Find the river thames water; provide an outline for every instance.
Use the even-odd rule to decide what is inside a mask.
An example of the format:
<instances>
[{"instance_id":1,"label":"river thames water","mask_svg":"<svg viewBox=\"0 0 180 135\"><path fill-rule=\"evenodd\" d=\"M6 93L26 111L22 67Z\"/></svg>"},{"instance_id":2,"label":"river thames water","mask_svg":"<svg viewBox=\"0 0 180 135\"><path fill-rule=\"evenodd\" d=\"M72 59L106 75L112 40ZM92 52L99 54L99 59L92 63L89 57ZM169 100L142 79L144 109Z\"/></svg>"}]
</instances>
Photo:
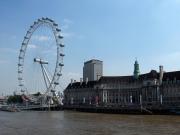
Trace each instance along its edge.
<instances>
[{"instance_id":1,"label":"river thames water","mask_svg":"<svg viewBox=\"0 0 180 135\"><path fill-rule=\"evenodd\" d=\"M7 112L0 112L0 135L180 135L180 116L171 116L161 115L163 116L155 115L132 115L110 114L106 114L86 113L70 111L65 111L43 112L34 112L36 111L28 112L19 112L15 113Z\"/></svg>"}]
</instances>

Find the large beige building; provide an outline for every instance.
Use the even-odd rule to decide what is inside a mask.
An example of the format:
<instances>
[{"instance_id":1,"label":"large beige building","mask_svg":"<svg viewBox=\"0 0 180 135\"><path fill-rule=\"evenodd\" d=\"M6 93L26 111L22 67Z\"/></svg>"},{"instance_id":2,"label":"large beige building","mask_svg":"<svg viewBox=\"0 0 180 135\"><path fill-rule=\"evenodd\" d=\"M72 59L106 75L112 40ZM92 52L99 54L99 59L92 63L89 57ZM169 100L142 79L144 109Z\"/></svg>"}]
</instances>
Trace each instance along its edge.
<instances>
[{"instance_id":1,"label":"large beige building","mask_svg":"<svg viewBox=\"0 0 180 135\"><path fill-rule=\"evenodd\" d=\"M144 74L140 74L138 62L136 60L135 64L135 68L134 75L130 76L102 76L99 80L93 81L89 81L70 83L67 87L64 92L64 101L65 105L71 106L76 105L90 105L116 107L133 107L140 106L146 108L154 108L158 109L163 107L166 108L175 108L180 107L180 71L170 72L164 72L162 66L159 67L159 72L152 70L148 73Z\"/></svg>"}]
</instances>

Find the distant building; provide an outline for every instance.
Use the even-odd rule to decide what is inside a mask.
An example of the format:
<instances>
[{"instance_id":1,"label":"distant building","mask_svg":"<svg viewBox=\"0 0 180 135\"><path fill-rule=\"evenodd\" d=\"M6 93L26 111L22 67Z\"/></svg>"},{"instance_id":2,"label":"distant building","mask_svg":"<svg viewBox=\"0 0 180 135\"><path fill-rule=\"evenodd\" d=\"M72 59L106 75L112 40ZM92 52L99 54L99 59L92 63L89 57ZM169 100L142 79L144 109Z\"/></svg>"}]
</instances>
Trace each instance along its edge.
<instances>
[{"instance_id":1,"label":"distant building","mask_svg":"<svg viewBox=\"0 0 180 135\"><path fill-rule=\"evenodd\" d=\"M0 106L2 104L6 104L7 102L7 97L2 96L1 98L0 96Z\"/></svg>"},{"instance_id":2,"label":"distant building","mask_svg":"<svg viewBox=\"0 0 180 135\"><path fill-rule=\"evenodd\" d=\"M88 78L88 81L95 81L99 79L103 74L103 62L99 60L91 59L93 60L88 61L84 63L83 72L83 80L84 82L87 81Z\"/></svg>"},{"instance_id":3,"label":"distant building","mask_svg":"<svg viewBox=\"0 0 180 135\"><path fill-rule=\"evenodd\" d=\"M68 85L64 92L64 98L65 104L70 106L75 105L97 105L101 106L120 107L135 107L139 106L152 109L155 108L157 109L162 108L176 108L180 107L180 71L168 72L163 72L163 66L159 66L159 72L152 70L148 73L144 74L140 74L139 65L136 60L134 67L134 72L132 76L103 76L98 80L94 79L93 81L79 82L72 83ZM89 74L84 77L94 76ZM94 72L89 72L92 73Z\"/></svg>"}]
</instances>

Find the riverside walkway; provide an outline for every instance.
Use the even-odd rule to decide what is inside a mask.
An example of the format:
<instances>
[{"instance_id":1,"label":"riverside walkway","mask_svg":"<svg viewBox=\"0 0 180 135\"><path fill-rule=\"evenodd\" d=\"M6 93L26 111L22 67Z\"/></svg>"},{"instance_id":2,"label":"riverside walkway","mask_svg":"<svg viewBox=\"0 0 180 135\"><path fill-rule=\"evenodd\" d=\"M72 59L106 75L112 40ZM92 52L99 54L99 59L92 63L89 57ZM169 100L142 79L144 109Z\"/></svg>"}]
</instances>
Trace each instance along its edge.
<instances>
[{"instance_id":1,"label":"riverside walkway","mask_svg":"<svg viewBox=\"0 0 180 135\"><path fill-rule=\"evenodd\" d=\"M60 105L53 105L49 106L35 105L25 105L27 106L23 105L17 105L19 106L15 106L20 110L36 110L40 111L49 110L61 110L64 108Z\"/></svg>"}]
</instances>

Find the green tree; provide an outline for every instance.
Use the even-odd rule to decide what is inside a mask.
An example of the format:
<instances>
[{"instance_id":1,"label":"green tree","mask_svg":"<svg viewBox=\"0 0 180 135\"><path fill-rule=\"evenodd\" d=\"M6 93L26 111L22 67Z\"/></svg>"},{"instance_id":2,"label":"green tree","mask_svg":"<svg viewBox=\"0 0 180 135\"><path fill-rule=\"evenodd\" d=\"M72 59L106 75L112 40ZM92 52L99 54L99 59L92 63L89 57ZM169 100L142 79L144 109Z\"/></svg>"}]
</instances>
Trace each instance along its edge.
<instances>
[{"instance_id":1,"label":"green tree","mask_svg":"<svg viewBox=\"0 0 180 135\"><path fill-rule=\"evenodd\" d=\"M15 95L13 96L9 96L8 100L6 101L9 103L22 103L23 101L21 97L21 95Z\"/></svg>"}]
</instances>

